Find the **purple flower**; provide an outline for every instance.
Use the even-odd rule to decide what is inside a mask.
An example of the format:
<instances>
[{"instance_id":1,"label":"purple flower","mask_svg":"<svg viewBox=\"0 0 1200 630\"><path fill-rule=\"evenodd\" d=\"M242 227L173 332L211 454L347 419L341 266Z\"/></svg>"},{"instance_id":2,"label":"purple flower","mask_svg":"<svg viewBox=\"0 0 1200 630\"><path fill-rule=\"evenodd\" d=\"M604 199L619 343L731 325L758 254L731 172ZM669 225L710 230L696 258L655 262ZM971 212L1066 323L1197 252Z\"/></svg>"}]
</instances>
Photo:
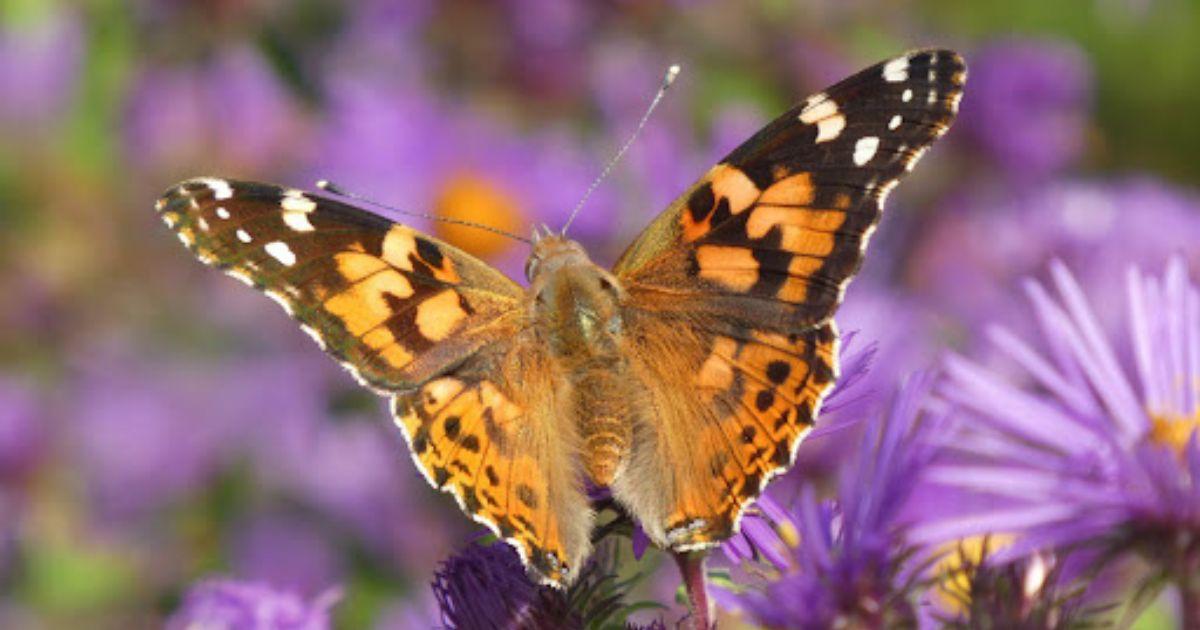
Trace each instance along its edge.
<instances>
[{"instance_id":1,"label":"purple flower","mask_svg":"<svg viewBox=\"0 0 1200 630\"><path fill-rule=\"evenodd\" d=\"M195 171L200 164L208 172L218 167L243 174L276 172L299 165L296 161L303 153L306 124L298 105L264 60L251 49L232 48L205 65L181 68L147 66L136 76L126 104L123 133L126 150L131 161L143 169L174 174Z\"/></svg>"},{"instance_id":2,"label":"purple flower","mask_svg":"<svg viewBox=\"0 0 1200 630\"><path fill-rule=\"evenodd\" d=\"M239 525L234 532L230 553L233 572L249 580L288 590L305 596L316 595L341 581L342 563L337 550L331 543L332 535L321 531L299 514L260 514Z\"/></svg>"},{"instance_id":3,"label":"purple flower","mask_svg":"<svg viewBox=\"0 0 1200 630\"><path fill-rule=\"evenodd\" d=\"M0 102L0 121L7 133L29 131L30 126L36 129L46 128L64 114L73 96L81 70L86 43L83 25L76 15L59 5L29 19L5 19L0 26L0 90L5 96Z\"/></svg>"},{"instance_id":4,"label":"purple flower","mask_svg":"<svg viewBox=\"0 0 1200 630\"><path fill-rule=\"evenodd\" d=\"M340 593L335 589L328 590L311 600L305 600L290 592L277 590L259 583L224 579L212 579L198 583L189 590L180 609L170 616L166 624L167 630L183 630L193 628L214 628L226 630L323 630L332 627L330 611L340 598Z\"/></svg>"},{"instance_id":5,"label":"purple flower","mask_svg":"<svg viewBox=\"0 0 1200 630\"><path fill-rule=\"evenodd\" d=\"M540 222L559 228L594 176L600 172L601 163L567 133L550 130L524 136L496 117L460 108L436 98L419 86L402 86L374 81L344 80L332 90L333 101L311 171L312 178L327 178L355 192L393 203L400 208L455 219L464 219L523 234ZM478 229L427 221L377 208L380 214L434 233L512 272L519 272L528 251L524 245ZM611 190L599 189L572 227L572 236L585 241L601 241L613 228L614 195Z\"/></svg>"},{"instance_id":6,"label":"purple flower","mask_svg":"<svg viewBox=\"0 0 1200 630\"><path fill-rule=\"evenodd\" d=\"M537 585L530 581L516 552L507 544L497 542L489 545L473 543L444 561L434 578L432 588L440 609L442 621L447 628L488 628L571 629L589 627L609 627L642 606L628 607L621 601L632 581L617 582L614 574L612 545L601 545L570 588L563 590Z\"/></svg>"},{"instance_id":7,"label":"purple flower","mask_svg":"<svg viewBox=\"0 0 1200 630\"><path fill-rule=\"evenodd\" d=\"M47 440L47 417L40 396L29 387L17 380L0 375L0 492L11 482L18 482L33 470L44 454Z\"/></svg>"},{"instance_id":8,"label":"purple flower","mask_svg":"<svg viewBox=\"0 0 1200 630\"><path fill-rule=\"evenodd\" d=\"M434 513L428 509L422 481L418 481L401 435L378 418L341 418L339 422L309 422L302 418L279 417L273 427L263 432L256 447L255 463L263 482L330 517L331 525L352 536L375 555L382 554L389 563L425 570L444 554L458 534L467 531L456 529L462 523L457 518L451 526L433 521ZM421 536L412 536L415 531L422 532Z\"/></svg>"},{"instance_id":9,"label":"purple flower","mask_svg":"<svg viewBox=\"0 0 1200 630\"><path fill-rule=\"evenodd\" d=\"M856 455L843 467L835 501L819 501L813 483L802 484L798 496L786 503L771 497L760 498L757 513L744 519L742 534L722 547L730 560L772 577L739 593L718 593L718 600L725 606L741 610L755 622L771 627L824 628L839 625L871 627L911 624L916 620L915 589L920 567L910 562L915 549L905 543L899 518L915 482L933 455L921 434L936 428L940 421L917 417L933 382L928 374L913 377L897 395L889 412L872 417Z\"/></svg>"},{"instance_id":10,"label":"purple flower","mask_svg":"<svg viewBox=\"0 0 1200 630\"><path fill-rule=\"evenodd\" d=\"M905 274L927 308L947 322L946 335L981 332L987 323L1001 317L1022 333L1034 331L1023 323L1024 304L1011 298L1024 278L1042 273L1050 259L1060 259L1079 274L1082 283L1105 295L1120 292L1125 269L1131 264L1162 260L1164 253L1191 251L1200 239L1200 199L1194 191L1174 188L1160 181L1143 177L1104 182L1083 180L1057 182L1025 190L1019 194L998 194L976 191L944 204L954 211L942 213L922 230ZM1106 330L1115 330L1123 317L1117 301L1098 302L1097 315ZM846 309L854 309L854 300L849 300ZM856 284L848 292L854 297Z\"/></svg>"},{"instance_id":11,"label":"purple flower","mask_svg":"<svg viewBox=\"0 0 1200 630\"><path fill-rule=\"evenodd\" d=\"M1014 534L1018 539L995 557L1016 558L1041 550L1093 547L1114 557L1139 550L1163 576L1188 581L1200 565L1200 551L1193 542L1200 531L1200 443L1194 430L1200 422L1200 298L1182 259L1174 258L1162 277L1148 276L1133 268L1127 273L1126 333L1106 336L1080 285L1061 262L1050 265L1055 296L1042 285L1029 280L1024 287L1041 337L1033 343L1000 326L991 328L988 336L1008 364L990 368L960 356L951 356L946 363L947 382L940 393L961 408L961 430L946 439L945 449L953 456L929 469L929 482L994 499L991 503L921 522L913 530L914 539L933 541L987 533Z\"/></svg>"},{"instance_id":12,"label":"purple flower","mask_svg":"<svg viewBox=\"0 0 1200 630\"><path fill-rule=\"evenodd\" d=\"M1020 179L1039 179L1053 174L1072 164L1083 150L1092 89L1091 69L1083 52L1073 44L1052 40L1012 39L997 41L977 51L971 58L971 89L964 98L960 124L1007 175Z\"/></svg>"}]
</instances>

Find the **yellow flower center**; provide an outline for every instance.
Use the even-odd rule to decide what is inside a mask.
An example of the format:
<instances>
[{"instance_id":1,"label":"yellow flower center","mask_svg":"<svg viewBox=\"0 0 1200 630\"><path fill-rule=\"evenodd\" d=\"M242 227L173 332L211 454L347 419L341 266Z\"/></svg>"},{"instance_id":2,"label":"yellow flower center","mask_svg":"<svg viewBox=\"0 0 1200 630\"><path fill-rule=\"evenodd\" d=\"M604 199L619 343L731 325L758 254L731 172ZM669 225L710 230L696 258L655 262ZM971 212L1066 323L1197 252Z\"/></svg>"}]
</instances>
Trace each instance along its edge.
<instances>
[{"instance_id":1,"label":"yellow flower center","mask_svg":"<svg viewBox=\"0 0 1200 630\"><path fill-rule=\"evenodd\" d=\"M499 185L483 177L470 173L458 173L448 178L442 185L434 201L434 213L440 217L476 222L510 232L516 232L525 222L525 218L515 197ZM436 235L481 258L493 257L506 252L516 242L489 231L462 225L438 222L434 228Z\"/></svg>"},{"instance_id":2,"label":"yellow flower center","mask_svg":"<svg viewBox=\"0 0 1200 630\"><path fill-rule=\"evenodd\" d=\"M1012 534L991 534L964 538L958 541L946 544L942 549L942 559L935 565L934 574L939 577L938 585L933 591L934 596L944 610L953 614L963 614L970 601L972 579L974 571L988 556L1009 545L1015 540Z\"/></svg>"},{"instance_id":3,"label":"yellow flower center","mask_svg":"<svg viewBox=\"0 0 1200 630\"><path fill-rule=\"evenodd\" d=\"M1200 424L1200 407L1191 418L1186 417L1156 414L1151 414L1151 424L1150 439L1156 442L1170 446L1181 452L1194 431Z\"/></svg>"}]
</instances>

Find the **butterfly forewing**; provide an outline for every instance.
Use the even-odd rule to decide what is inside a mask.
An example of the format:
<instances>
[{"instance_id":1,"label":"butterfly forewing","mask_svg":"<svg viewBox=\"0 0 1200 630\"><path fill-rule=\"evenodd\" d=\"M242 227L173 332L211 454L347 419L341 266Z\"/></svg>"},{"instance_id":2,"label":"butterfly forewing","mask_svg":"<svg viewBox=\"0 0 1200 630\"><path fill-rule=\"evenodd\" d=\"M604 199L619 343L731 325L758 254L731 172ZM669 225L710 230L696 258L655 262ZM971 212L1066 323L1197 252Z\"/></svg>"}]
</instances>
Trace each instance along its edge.
<instances>
[{"instance_id":1,"label":"butterfly forewing","mask_svg":"<svg viewBox=\"0 0 1200 630\"><path fill-rule=\"evenodd\" d=\"M888 193L931 144L947 130L955 115L965 76L963 59L951 51L921 51L876 65L812 97L779 117L710 170L645 231L619 260L614 270L635 290L672 294L692 308L736 318L750 305L759 313L759 323L784 328L814 324L832 315L846 283L861 265L866 242L877 221Z\"/></svg>"},{"instance_id":2,"label":"butterfly forewing","mask_svg":"<svg viewBox=\"0 0 1200 630\"><path fill-rule=\"evenodd\" d=\"M409 388L485 343L477 332L511 314L521 294L520 288L494 269L455 248L379 216L329 198L266 184L204 178L185 182L170 190L158 203L160 215L197 257L271 296L305 327L318 343L370 387L391 391Z\"/></svg>"},{"instance_id":3,"label":"butterfly forewing","mask_svg":"<svg viewBox=\"0 0 1200 630\"><path fill-rule=\"evenodd\" d=\"M656 543L679 549L703 548L730 536L742 512L774 475L786 470L837 374L837 335L830 319L840 302L845 286L858 269L888 193L953 121L965 79L965 64L955 52L927 49L875 65L810 98L778 118L716 165L649 227L621 257L614 270L628 291L626 320L629 358L637 365L657 410L638 434L645 436L625 473L632 483L614 488L617 498L631 505ZM673 393L684 387L696 392L698 399L681 399Z\"/></svg>"}]
</instances>

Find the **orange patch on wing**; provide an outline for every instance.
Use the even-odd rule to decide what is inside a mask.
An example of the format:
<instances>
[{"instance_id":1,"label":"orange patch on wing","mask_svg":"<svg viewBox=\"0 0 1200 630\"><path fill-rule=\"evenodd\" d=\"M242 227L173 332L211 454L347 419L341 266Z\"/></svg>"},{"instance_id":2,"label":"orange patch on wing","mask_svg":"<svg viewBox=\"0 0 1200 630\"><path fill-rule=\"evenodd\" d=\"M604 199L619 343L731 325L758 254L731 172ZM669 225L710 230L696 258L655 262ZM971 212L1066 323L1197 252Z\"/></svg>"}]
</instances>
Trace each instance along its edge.
<instances>
[{"instance_id":1,"label":"orange patch on wing","mask_svg":"<svg viewBox=\"0 0 1200 630\"><path fill-rule=\"evenodd\" d=\"M418 305L415 320L416 325L421 335L430 340L437 341L445 339L467 315L466 311L462 308L459 293L453 289L447 289L423 301Z\"/></svg>"},{"instance_id":2,"label":"orange patch on wing","mask_svg":"<svg viewBox=\"0 0 1200 630\"><path fill-rule=\"evenodd\" d=\"M845 213L835 210L796 209L778 206L769 206L759 205L751 213L746 225L747 235L751 238L761 238L775 225L813 230L819 232L831 232L841 227L845 220Z\"/></svg>"},{"instance_id":3,"label":"orange patch on wing","mask_svg":"<svg viewBox=\"0 0 1200 630\"><path fill-rule=\"evenodd\" d=\"M695 252L700 277L713 281L735 291L745 291L752 287L758 278L759 265L751 250L744 247L728 246L702 245Z\"/></svg>"},{"instance_id":4,"label":"orange patch on wing","mask_svg":"<svg viewBox=\"0 0 1200 630\"><path fill-rule=\"evenodd\" d=\"M780 249L787 252L800 255L824 257L832 253L835 243L834 234L819 231L794 225L781 225L781 234Z\"/></svg>"},{"instance_id":5,"label":"orange patch on wing","mask_svg":"<svg viewBox=\"0 0 1200 630\"><path fill-rule=\"evenodd\" d=\"M778 290L777 297L784 302L799 303L806 300L810 276L820 268L824 261L822 259L803 256L794 256L790 262L788 268L789 277Z\"/></svg>"},{"instance_id":6,"label":"orange patch on wing","mask_svg":"<svg viewBox=\"0 0 1200 630\"><path fill-rule=\"evenodd\" d=\"M803 172L785 178L773 184L764 191L758 201L759 205L805 206L813 201L814 195L814 189L810 173Z\"/></svg>"},{"instance_id":7,"label":"orange patch on wing","mask_svg":"<svg viewBox=\"0 0 1200 630\"><path fill-rule=\"evenodd\" d=\"M364 253L351 251L335 254L334 259L340 274L349 282L356 282L388 267L388 263L377 257Z\"/></svg>"},{"instance_id":8,"label":"orange patch on wing","mask_svg":"<svg viewBox=\"0 0 1200 630\"><path fill-rule=\"evenodd\" d=\"M749 177L741 170L726 164L719 164L711 170L708 176L716 199L726 198L728 202L730 212L735 215L741 213L752 205L759 196L761 192Z\"/></svg>"},{"instance_id":9,"label":"orange patch on wing","mask_svg":"<svg viewBox=\"0 0 1200 630\"><path fill-rule=\"evenodd\" d=\"M734 371L725 357L733 356L737 349L737 342L727 337L715 337L713 344L713 348L709 356L702 365L700 370L696 375L695 384L700 391L702 396L709 400L719 392L727 390L734 383Z\"/></svg>"},{"instance_id":10,"label":"orange patch on wing","mask_svg":"<svg viewBox=\"0 0 1200 630\"><path fill-rule=\"evenodd\" d=\"M385 271L370 276L363 280L350 286L326 299L324 305L329 312L341 319L348 332L355 336L359 336L380 325L393 314L384 294L389 294L398 298L409 298L413 293L413 288L406 278L396 271Z\"/></svg>"}]
</instances>

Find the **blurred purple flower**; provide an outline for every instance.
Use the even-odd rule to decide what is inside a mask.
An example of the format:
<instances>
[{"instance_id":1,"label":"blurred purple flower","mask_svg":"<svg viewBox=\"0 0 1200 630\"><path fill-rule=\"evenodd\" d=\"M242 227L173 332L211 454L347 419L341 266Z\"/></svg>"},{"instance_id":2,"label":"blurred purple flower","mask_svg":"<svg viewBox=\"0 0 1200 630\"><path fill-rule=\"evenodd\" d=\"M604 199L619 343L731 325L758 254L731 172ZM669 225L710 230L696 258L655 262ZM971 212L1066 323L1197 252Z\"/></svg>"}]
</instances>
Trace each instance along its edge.
<instances>
[{"instance_id":1,"label":"blurred purple flower","mask_svg":"<svg viewBox=\"0 0 1200 630\"><path fill-rule=\"evenodd\" d=\"M0 374L0 492L10 482L18 482L32 471L45 453L48 435L47 418L41 396L19 380Z\"/></svg>"},{"instance_id":2,"label":"blurred purple flower","mask_svg":"<svg viewBox=\"0 0 1200 630\"><path fill-rule=\"evenodd\" d=\"M424 482L413 483L417 473L408 462L407 448L399 434L382 420L383 410L378 418L342 418L338 423L300 421L292 424L286 417L276 428L279 434L263 433L257 446L256 466L265 482L330 516L334 525L353 535L373 552L385 554L390 562L422 570L432 565L450 546L456 532L455 528L435 524L432 513L421 503L429 494L422 493ZM421 536L412 536L413 531L424 532Z\"/></svg>"},{"instance_id":3,"label":"blurred purple flower","mask_svg":"<svg viewBox=\"0 0 1200 630\"><path fill-rule=\"evenodd\" d=\"M300 515L263 514L254 517L237 527L233 536L230 554L233 573L246 579L294 592L303 596L315 596L341 581L343 566L337 551L331 543L332 535L324 533Z\"/></svg>"},{"instance_id":4,"label":"blurred purple flower","mask_svg":"<svg viewBox=\"0 0 1200 630\"><path fill-rule=\"evenodd\" d=\"M770 497L760 498L758 510L744 520L742 534L723 545L726 555L733 563L757 563L756 573L773 576L763 584L746 587L739 593L718 592L718 601L728 607L739 609L755 622L771 627L807 628L850 627L887 627L915 623L916 584L921 567L911 562L915 549L905 542L898 518L915 482L933 455L922 434L937 428L937 418L918 418L933 382L931 375L919 374L911 378L896 396L891 409L872 418L856 455L842 469L835 502L818 501L814 484L804 483L792 505L786 507Z\"/></svg>"},{"instance_id":5,"label":"blurred purple flower","mask_svg":"<svg viewBox=\"0 0 1200 630\"><path fill-rule=\"evenodd\" d=\"M0 101L0 122L7 134L47 128L63 116L73 97L82 69L86 44L83 25L77 15L62 5L56 5L27 20L9 19L0 22L0 93L6 95Z\"/></svg>"},{"instance_id":6,"label":"blurred purple flower","mask_svg":"<svg viewBox=\"0 0 1200 630\"><path fill-rule=\"evenodd\" d=\"M286 421L311 422L323 411L322 389L314 384L312 365L285 355L268 360L228 361L219 365L187 364L160 361L151 365L128 358L93 358L81 370L73 385L73 406L68 412L66 428L75 466L86 483L94 505L101 515L118 520L142 516L197 491L232 459L247 456L255 435L272 432L276 439L283 439L276 427Z\"/></svg>"},{"instance_id":7,"label":"blurred purple flower","mask_svg":"<svg viewBox=\"0 0 1200 630\"><path fill-rule=\"evenodd\" d=\"M298 166L304 155L306 122L298 105L266 62L251 49L231 48L204 65L185 67L145 67L135 78L129 94L124 117L124 141L129 160L141 168L177 175L201 169L210 172L220 169L247 174L279 172L288 167Z\"/></svg>"},{"instance_id":8,"label":"blurred purple flower","mask_svg":"<svg viewBox=\"0 0 1200 630\"><path fill-rule=\"evenodd\" d=\"M310 600L303 599L294 594L257 583L225 579L212 579L197 583L188 592L181 607L166 622L167 630L184 630L196 628L216 628L230 630L324 630L332 627L330 612L342 595L335 589L330 589Z\"/></svg>"},{"instance_id":9,"label":"blurred purple flower","mask_svg":"<svg viewBox=\"0 0 1200 630\"><path fill-rule=\"evenodd\" d=\"M928 478L931 483L1003 500L990 509L968 510L919 523L912 532L915 539L934 541L986 533L1016 534L1016 542L997 553L997 558L1016 558L1040 550L1093 544L1113 556L1140 550L1164 576L1190 582L1200 564L1200 551L1195 542L1200 531L1200 442L1194 430L1200 422L1200 298L1181 258L1174 258L1161 279L1130 269L1127 275L1127 333L1130 355L1122 358L1102 330L1082 288L1062 263L1051 264L1051 277L1059 298L1030 280L1025 287L1042 338L1034 346L1002 326L990 329L989 338L1013 365L991 370L958 355L948 358L943 396L963 410L962 431L946 438L946 449L957 457L931 467Z\"/></svg>"},{"instance_id":10,"label":"blurred purple flower","mask_svg":"<svg viewBox=\"0 0 1200 630\"><path fill-rule=\"evenodd\" d=\"M314 177L328 178L351 190L392 202L402 209L473 221L524 234L532 226L543 222L559 228L602 165L568 133L549 129L530 135L521 134L491 116L440 101L418 87L342 81L332 93L334 99L311 172ZM528 253L526 246L474 228L428 222L378 208L379 214L431 231L513 273L519 271ZM613 230L614 195L611 190L599 189L572 227L571 236L584 241L600 241Z\"/></svg>"},{"instance_id":11,"label":"blurred purple flower","mask_svg":"<svg viewBox=\"0 0 1200 630\"><path fill-rule=\"evenodd\" d=\"M557 0L505 0L503 4L514 46L510 54L514 61L511 66L519 75L522 86L532 91L534 95L554 96L570 93L582 79L580 69L588 51L589 29L596 22L590 3L574 2L561 2Z\"/></svg>"},{"instance_id":12,"label":"blurred purple flower","mask_svg":"<svg viewBox=\"0 0 1200 630\"><path fill-rule=\"evenodd\" d=\"M959 123L1006 174L1021 180L1040 179L1054 174L1069 166L1079 157L1084 147L1092 90L1091 70L1085 53L1073 44L1060 40L1011 39L993 42L971 56L971 88L965 96Z\"/></svg>"},{"instance_id":13,"label":"blurred purple flower","mask_svg":"<svg viewBox=\"0 0 1200 630\"><path fill-rule=\"evenodd\" d=\"M1121 279L1128 265L1161 260L1164 253L1191 251L1200 240L1200 198L1193 191L1176 189L1150 178L1133 178L1110 182L1069 181L1040 186L1016 196L997 196L980 193L944 204L955 211L940 213L939 218L922 230L906 274L926 308L973 334L990 321L1000 317L1014 322L1015 327L1025 307L1010 297L1022 279L1040 273L1051 259L1058 258L1077 271L1083 283L1103 295L1121 291ZM1098 303L1097 315L1106 329L1112 330L1121 317L1116 301ZM854 300L848 300L847 309L854 308Z\"/></svg>"},{"instance_id":14,"label":"blurred purple flower","mask_svg":"<svg viewBox=\"0 0 1200 630\"><path fill-rule=\"evenodd\" d=\"M215 472L220 453L221 423L212 421L202 403L211 393L194 391L195 381L183 371L165 373L108 365L104 371L89 371L83 375L74 392L75 407L70 413L68 427L75 456L74 465L87 485L94 506L103 517L121 519L140 515L199 487Z\"/></svg>"}]
</instances>

